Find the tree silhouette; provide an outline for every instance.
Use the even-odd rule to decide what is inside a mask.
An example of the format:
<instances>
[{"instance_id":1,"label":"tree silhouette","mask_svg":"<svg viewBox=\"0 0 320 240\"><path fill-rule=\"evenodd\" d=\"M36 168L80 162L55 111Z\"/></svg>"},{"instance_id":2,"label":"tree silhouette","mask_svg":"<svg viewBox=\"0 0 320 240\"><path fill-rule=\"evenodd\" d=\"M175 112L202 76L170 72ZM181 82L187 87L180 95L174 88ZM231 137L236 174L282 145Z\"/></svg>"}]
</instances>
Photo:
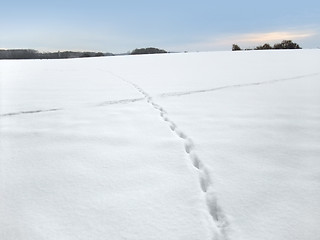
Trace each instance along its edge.
<instances>
[{"instance_id":1,"label":"tree silhouette","mask_svg":"<svg viewBox=\"0 0 320 240\"><path fill-rule=\"evenodd\" d=\"M301 49L301 47L296 43L292 42L292 40L283 40L281 43L275 44L273 48L276 49Z\"/></svg>"},{"instance_id":2,"label":"tree silhouette","mask_svg":"<svg viewBox=\"0 0 320 240\"><path fill-rule=\"evenodd\" d=\"M240 51L241 49L237 44L233 44L232 47L232 51Z\"/></svg>"},{"instance_id":3,"label":"tree silhouette","mask_svg":"<svg viewBox=\"0 0 320 240\"><path fill-rule=\"evenodd\" d=\"M271 49L273 48L269 45L271 44L265 43L264 45L255 47L254 51L255 50L266 50Z\"/></svg>"},{"instance_id":4,"label":"tree silhouette","mask_svg":"<svg viewBox=\"0 0 320 240\"><path fill-rule=\"evenodd\" d=\"M136 49L131 52L132 55L143 54L150 54L163 53L167 53L167 51L164 51L166 50L151 47L149 48L144 48Z\"/></svg>"}]
</instances>

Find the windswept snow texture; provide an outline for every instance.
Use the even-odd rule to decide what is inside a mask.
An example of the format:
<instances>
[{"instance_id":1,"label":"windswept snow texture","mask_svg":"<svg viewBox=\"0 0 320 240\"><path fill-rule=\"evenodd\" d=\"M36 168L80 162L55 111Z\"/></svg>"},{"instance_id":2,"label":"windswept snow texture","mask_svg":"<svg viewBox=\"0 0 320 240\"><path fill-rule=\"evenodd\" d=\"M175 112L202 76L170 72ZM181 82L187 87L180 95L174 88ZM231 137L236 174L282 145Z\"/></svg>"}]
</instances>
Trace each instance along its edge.
<instances>
[{"instance_id":1,"label":"windswept snow texture","mask_svg":"<svg viewBox=\"0 0 320 240\"><path fill-rule=\"evenodd\" d=\"M79 240L121 239L188 240L319 240L320 231L320 50L315 50L224 52L132 56L83 59L0 61L0 227L0 238L6 240L54 240L58 239Z\"/></svg>"}]
</instances>

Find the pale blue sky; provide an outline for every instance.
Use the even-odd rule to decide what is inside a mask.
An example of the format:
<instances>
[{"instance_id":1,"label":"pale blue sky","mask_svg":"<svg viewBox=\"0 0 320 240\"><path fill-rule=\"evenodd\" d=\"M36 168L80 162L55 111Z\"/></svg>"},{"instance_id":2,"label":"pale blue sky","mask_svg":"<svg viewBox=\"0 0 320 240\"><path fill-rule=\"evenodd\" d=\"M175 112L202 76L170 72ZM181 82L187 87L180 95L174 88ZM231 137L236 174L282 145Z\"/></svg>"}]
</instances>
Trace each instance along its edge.
<instances>
[{"instance_id":1,"label":"pale blue sky","mask_svg":"<svg viewBox=\"0 0 320 240\"><path fill-rule=\"evenodd\" d=\"M41 0L31 0L27 1L19 0L0 0L1 11L0 18L0 48L31 48L43 51L68 50L87 50L120 53L143 47L157 47L172 51L197 51L230 50L233 42L244 48L252 47L267 42L272 44L285 39L290 39L298 43L304 48L320 48L320 0L293 1L277 0L262 1L202 0L195 1L165 0L104 0L57 0L51 1Z\"/></svg>"}]
</instances>

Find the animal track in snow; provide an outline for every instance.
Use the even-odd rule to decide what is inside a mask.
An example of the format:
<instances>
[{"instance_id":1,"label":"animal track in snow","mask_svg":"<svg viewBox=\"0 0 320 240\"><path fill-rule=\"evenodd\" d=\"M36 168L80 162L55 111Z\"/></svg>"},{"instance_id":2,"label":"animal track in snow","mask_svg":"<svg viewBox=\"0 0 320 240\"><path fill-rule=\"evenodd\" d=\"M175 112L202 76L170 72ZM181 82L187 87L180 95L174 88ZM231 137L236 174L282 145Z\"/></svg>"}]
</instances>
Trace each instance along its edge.
<instances>
[{"instance_id":1,"label":"animal track in snow","mask_svg":"<svg viewBox=\"0 0 320 240\"><path fill-rule=\"evenodd\" d=\"M189 156L192 161L193 166L197 169L199 170L200 168L200 163L201 163L197 155L192 152Z\"/></svg>"},{"instance_id":2,"label":"animal track in snow","mask_svg":"<svg viewBox=\"0 0 320 240\"><path fill-rule=\"evenodd\" d=\"M179 137L183 139L187 139L187 135L178 128L177 128L174 130L175 132L178 136Z\"/></svg>"},{"instance_id":3,"label":"animal track in snow","mask_svg":"<svg viewBox=\"0 0 320 240\"><path fill-rule=\"evenodd\" d=\"M191 138L190 138L181 130L178 127L168 116L168 113L158 104L153 101L152 97L141 88L137 85L123 78L112 73L113 75L118 77L132 86L143 95L147 102L156 110L160 112L160 116L162 120L168 123L170 128L184 143L185 151L191 161L193 167L198 171L200 188L205 195L205 203L208 209L208 212L216 228L219 229L219 236L215 236L213 233L212 239L216 239L216 237L221 240L223 239L227 239L227 235L226 230L229 225L226 218L221 209L218 205L216 195L213 190L212 183L208 170L199 158L194 151L195 146Z\"/></svg>"},{"instance_id":4,"label":"animal track in snow","mask_svg":"<svg viewBox=\"0 0 320 240\"><path fill-rule=\"evenodd\" d=\"M177 136L183 140L184 144L185 151L191 161L193 167L198 171L199 177L199 181L201 189L205 196L206 205L209 213L213 221L216 226L220 231L220 235L217 239L227 239L227 234L226 230L229 226L226 218L220 206L218 205L216 196L213 191L212 182L210 178L210 174L205 166L201 161L194 151L195 146L191 138L188 137L184 132L180 130L177 126L168 116L167 112L161 107L157 104L151 103L156 110L160 111L160 115L165 122L169 123L170 128Z\"/></svg>"},{"instance_id":5,"label":"animal track in snow","mask_svg":"<svg viewBox=\"0 0 320 240\"><path fill-rule=\"evenodd\" d=\"M174 131L176 128L176 126L172 121L169 126L172 131Z\"/></svg>"},{"instance_id":6,"label":"animal track in snow","mask_svg":"<svg viewBox=\"0 0 320 240\"><path fill-rule=\"evenodd\" d=\"M27 114L31 114L40 113L58 111L65 110L67 109L57 108L51 108L53 109L49 109L31 110L15 112L0 114L0 117L6 117L20 115ZM110 105L121 104L127 104L136 102L144 100L146 98L134 98L130 99L124 99L116 100L106 101L93 105L90 106L92 107L101 107Z\"/></svg>"},{"instance_id":7,"label":"animal track in snow","mask_svg":"<svg viewBox=\"0 0 320 240\"><path fill-rule=\"evenodd\" d=\"M194 145L191 139L190 138L186 138L185 141L184 145L185 143L185 150L188 154L193 150L194 146Z\"/></svg>"},{"instance_id":8,"label":"animal track in snow","mask_svg":"<svg viewBox=\"0 0 320 240\"><path fill-rule=\"evenodd\" d=\"M23 111L8 113L4 114L0 114L0 117L14 116L18 115L27 114L33 114L37 113L50 112L63 110L60 108L55 108L53 109L47 109L37 110Z\"/></svg>"},{"instance_id":9,"label":"animal track in snow","mask_svg":"<svg viewBox=\"0 0 320 240\"><path fill-rule=\"evenodd\" d=\"M189 95L199 93L203 93L221 90L227 89L238 88L254 86L260 85L271 84L287 81L292 80L300 79L309 77L319 75L320 73L313 73L311 74L300 75L298 76L292 77L279 79L264 81L260 82L256 82L240 84L228 85L219 87L204 89L189 91L174 92L168 93L163 93L158 96L162 97L169 97L178 96Z\"/></svg>"},{"instance_id":10,"label":"animal track in snow","mask_svg":"<svg viewBox=\"0 0 320 240\"><path fill-rule=\"evenodd\" d=\"M125 99L110 101L100 102L102 103L97 104L97 106L104 106L109 105L120 104L124 104L131 103L144 100L144 98L135 98L131 99Z\"/></svg>"}]
</instances>

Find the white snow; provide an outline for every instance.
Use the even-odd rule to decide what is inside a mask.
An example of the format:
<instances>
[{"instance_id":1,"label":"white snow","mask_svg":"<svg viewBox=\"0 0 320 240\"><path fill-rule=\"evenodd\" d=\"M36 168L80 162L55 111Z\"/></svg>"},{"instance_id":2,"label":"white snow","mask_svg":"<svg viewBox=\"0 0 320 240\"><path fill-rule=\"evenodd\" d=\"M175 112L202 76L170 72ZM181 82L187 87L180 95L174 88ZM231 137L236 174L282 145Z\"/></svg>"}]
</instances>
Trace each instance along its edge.
<instances>
[{"instance_id":1,"label":"white snow","mask_svg":"<svg viewBox=\"0 0 320 240\"><path fill-rule=\"evenodd\" d=\"M0 162L1 166L0 205L0 238L5 240L76 239L159 239L284 240L318 240L320 235L320 161L320 50L304 50L286 51L275 51L223 52L154 55L58 60L24 60L0 61Z\"/></svg>"}]
</instances>

